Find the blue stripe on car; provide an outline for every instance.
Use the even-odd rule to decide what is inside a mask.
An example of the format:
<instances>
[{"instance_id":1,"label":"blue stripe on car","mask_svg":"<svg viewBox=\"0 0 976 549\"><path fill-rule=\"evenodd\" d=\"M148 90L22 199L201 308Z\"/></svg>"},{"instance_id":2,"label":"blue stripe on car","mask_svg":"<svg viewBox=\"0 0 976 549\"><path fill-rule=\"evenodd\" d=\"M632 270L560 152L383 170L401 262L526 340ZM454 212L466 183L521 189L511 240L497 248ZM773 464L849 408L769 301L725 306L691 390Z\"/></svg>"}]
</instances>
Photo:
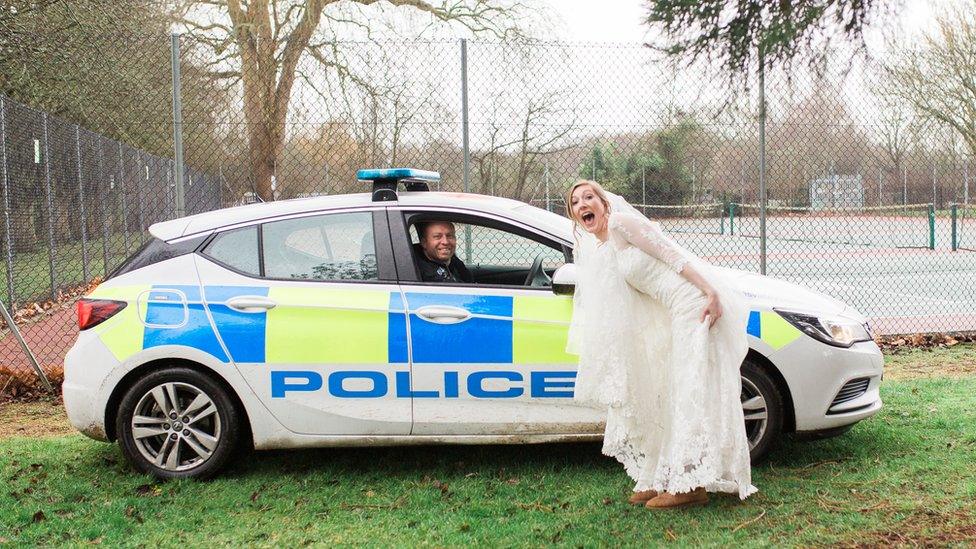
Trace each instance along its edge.
<instances>
[{"instance_id":1,"label":"blue stripe on car","mask_svg":"<svg viewBox=\"0 0 976 549\"><path fill-rule=\"evenodd\" d=\"M406 296L409 309L413 356L414 363L480 363L511 364L513 360L512 343L513 325L512 321L513 301L512 296L495 296L408 292ZM464 309L473 314L496 316L500 319L472 318L456 324L438 324L427 321L415 314L416 310L428 305L452 306Z\"/></svg>"}]
</instances>

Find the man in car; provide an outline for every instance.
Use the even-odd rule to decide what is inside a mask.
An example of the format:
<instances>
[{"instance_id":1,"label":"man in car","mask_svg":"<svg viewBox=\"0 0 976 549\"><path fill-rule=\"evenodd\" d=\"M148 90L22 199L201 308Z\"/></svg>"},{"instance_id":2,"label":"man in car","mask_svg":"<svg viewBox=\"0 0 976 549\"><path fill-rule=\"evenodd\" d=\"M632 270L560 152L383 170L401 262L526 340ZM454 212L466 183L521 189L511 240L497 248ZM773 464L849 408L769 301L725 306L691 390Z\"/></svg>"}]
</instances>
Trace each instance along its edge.
<instances>
[{"instance_id":1,"label":"man in car","mask_svg":"<svg viewBox=\"0 0 976 549\"><path fill-rule=\"evenodd\" d=\"M414 246L421 277L424 282L460 282L473 283L473 278L464 264L455 254L457 240L453 223L444 221L432 221L415 224L421 241Z\"/></svg>"}]
</instances>

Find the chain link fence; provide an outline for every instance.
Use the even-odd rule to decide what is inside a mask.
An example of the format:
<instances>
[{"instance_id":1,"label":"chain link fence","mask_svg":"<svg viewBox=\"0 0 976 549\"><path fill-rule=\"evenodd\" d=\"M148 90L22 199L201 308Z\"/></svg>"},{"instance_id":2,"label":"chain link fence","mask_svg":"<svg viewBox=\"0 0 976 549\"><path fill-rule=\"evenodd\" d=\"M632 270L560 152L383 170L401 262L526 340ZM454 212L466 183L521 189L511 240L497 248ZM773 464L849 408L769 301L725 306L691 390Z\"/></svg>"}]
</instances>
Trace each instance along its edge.
<instances>
[{"instance_id":1,"label":"chain link fence","mask_svg":"<svg viewBox=\"0 0 976 549\"><path fill-rule=\"evenodd\" d=\"M890 117L888 102L869 87L870 75L822 80L767 78L764 151L760 148L757 89L730 94L726 82L667 67L641 46L573 43L372 40L329 44L330 57L302 56L287 87L279 73L258 99L244 89L249 69L188 37L177 39L181 81L184 207L187 215L256 201L364 191L354 176L363 167L408 166L440 171L442 178L436 190L473 192L508 197L563 214L562 191L579 178L596 179L662 223L683 244L716 265L766 273L828 293L866 314L880 333L976 330L976 211L970 200L971 161L948 131L933 130L912 140L891 139L910 119ZM33 109L30 94L0 98L0 175L3 185L3 254L0 299L11 308L43 367L56 373L76 334L71 300L118 265L148 238L148 225L176 216L177 176L169 35L113 37L112 63L80 62L70 88L61 91L91 102L90 109L60 108L49 94ZM30 367L6 331L0 347L0 393ZM760 174L767 190L767 207L761 208ZM766 172L759 171L761 153L765 152Z\"/></svg>"}]
</instances>

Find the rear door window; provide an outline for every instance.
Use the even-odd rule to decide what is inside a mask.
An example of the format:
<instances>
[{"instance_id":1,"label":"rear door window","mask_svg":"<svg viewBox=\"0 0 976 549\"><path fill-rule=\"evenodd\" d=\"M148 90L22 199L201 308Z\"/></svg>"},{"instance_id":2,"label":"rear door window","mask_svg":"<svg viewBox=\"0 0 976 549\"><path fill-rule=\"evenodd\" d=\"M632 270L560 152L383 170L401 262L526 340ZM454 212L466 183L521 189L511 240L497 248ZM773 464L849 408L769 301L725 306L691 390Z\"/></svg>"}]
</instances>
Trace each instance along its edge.
<instances>
[{"instance_id":1,"label":"rear door window","mask_svg":"<svg viewBox=\"0 0 976 549\"><path fill-rule=\"evenodd\" d=\"M238 271L255 276L260 276L260 265L259 261L257 227L252 226L222 233L216 236L204 250L204 254L218 262Z\"/></svg>"},{"instance_id":2,"label":"rear door window","mask_svg":"<svg viewBox=\"0 0 976 549\"><path fill-rule=\"evenodd\" d=\"M378 280L376 252L373 231L373 218L371 212L353 212L321 215L273 222L263 225L262 250L264 258L265 276L278 279L338 281L343 280Z\"/></svg>"}]
</instances>

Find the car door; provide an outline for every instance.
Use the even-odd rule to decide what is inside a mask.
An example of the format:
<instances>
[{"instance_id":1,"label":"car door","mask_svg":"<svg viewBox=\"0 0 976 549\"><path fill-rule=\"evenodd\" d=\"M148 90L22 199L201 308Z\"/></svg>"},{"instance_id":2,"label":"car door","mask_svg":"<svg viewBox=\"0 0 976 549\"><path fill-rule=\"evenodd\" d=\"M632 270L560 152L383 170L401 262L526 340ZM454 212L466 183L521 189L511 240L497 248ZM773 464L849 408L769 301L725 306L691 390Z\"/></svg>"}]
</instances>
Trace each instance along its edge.
<instances>
[{"instance_id":1,"label":"car door","mask_svg":"<svg viewBox=\"0 0 976 549\"><path fill-rule=\"evenodd\" d=\"M330 212L280 219L215 235L203 251L199 261L207 305L220 338L245 379L277 419L292 432L314 435L370 434L401 435L410 433L411 417L410 398L397 398L395 382L408 376L406 324L401 295L396 283L385 213L380 209Z\"/></svg>"},{"instance_id":2,"label":"car door","mask_svg":"<svg viewBox=\"0 0 976 549\"><path fill-rule=\"evenodd\" d=\"M410 346L411 395L414 403L414 435L469 434L568 433L599 432L600 413L573 404L572 398L576 367L575 356L564 353L572 305L571 297L554 295L548 285L529 286L524 283L533 260L540 256L549 273L567 260L567 248L527 228L496 218L448 211L391 209L391 228L407 318ZM416 266L417 243L416 222L424 220L449 220L456 223L457 253L480 283L428 283L421 281Z\"/></svg>"}]
</instances>

